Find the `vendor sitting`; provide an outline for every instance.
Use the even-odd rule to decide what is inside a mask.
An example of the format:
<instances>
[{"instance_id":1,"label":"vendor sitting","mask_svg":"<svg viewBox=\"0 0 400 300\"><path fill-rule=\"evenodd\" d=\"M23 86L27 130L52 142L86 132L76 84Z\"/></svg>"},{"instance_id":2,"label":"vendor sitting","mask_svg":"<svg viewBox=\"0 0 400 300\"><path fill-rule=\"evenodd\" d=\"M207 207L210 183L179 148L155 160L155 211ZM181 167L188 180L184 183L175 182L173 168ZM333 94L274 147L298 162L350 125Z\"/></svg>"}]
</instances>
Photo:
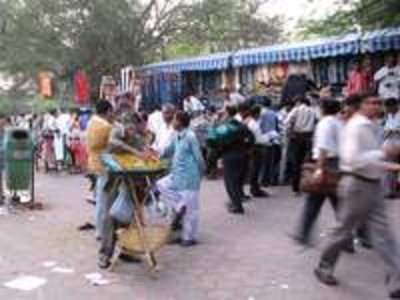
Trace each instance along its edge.
<instances>
[{"instance_id":1,"label":"vendor sitting","mask_svg":"<svg viewBox=\"0 0 400 300\"><path fill-rule=\"evenodd\" d=\"M119 187L117 195L112 195L106 209L108 211L104 226L104 231L100 249L100 255L98 264L100 268L108 268L110 264L110 260L114 251L116 239L115 231L119 225L129 225L133 217L133 204L128 196L128 187L122 182ZM121 118L119 123L114 124L114 126L111 132L108 145L107 153L127 153L132 154L139 159L145 160L154 156L154 154L148 150L147 145L143 141L139 132L138 131L141 119L135 114L125 113ZM126 207L120 207L120 211L114 212L113 204L119 202L119 200L123 200ZM110 180L109 185L114 185Z\"/></svg>"}]
</instances>

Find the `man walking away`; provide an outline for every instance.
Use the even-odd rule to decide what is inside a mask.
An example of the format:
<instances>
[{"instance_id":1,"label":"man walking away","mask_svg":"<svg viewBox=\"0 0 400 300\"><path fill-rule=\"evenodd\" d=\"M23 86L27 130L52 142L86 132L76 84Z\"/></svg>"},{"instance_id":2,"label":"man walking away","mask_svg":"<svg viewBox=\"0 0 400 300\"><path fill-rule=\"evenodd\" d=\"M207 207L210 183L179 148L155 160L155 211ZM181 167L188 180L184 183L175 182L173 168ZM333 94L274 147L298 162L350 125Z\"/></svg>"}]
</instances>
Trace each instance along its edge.
<instances>
[{"instance_id":1,"label":"man walking away","mask_svg":"<svg viewBox=\"0 0 400 300\"><path fill-rule=\"evenodd\" d=\"M326 170L338 171L338 163L339 141L340 132L342 124L337 115L340 110L340 104L338 101L331 99L325 99L322 103L322 109L323 117L316 127L313 143L312 159L317 163L317 169L314 175L321 177ZM313 225L314 225L326 198L329 199L333 208L336 212L338 204L336 194L315 194L311 193L306 197L301 219L300 225L297 232L294 237L295 240L302 244L307 245L310 243L310 237Z\"/></svg>"},{"instance_id":2,"label":"man walking away","mask_svg":"<svg viewBox=\"0 0 400 300\"><path fill-rule=\"evenodd\" d=\"M379 129L375 121L381 110L381 102L375 95L366 95L361 98L360 110L350 120L345 127L339 151L340 161L340 168L343 174L339 184L338 192L341 202L341 224L336 230L328 246L323 250L319 264L315 270L315 274L318 280L327 285L338 285L337 281L333 274L337 262L344 247L353 236L354 230L366 223L370 231L373 245L386 264L388 272L386 281L390 298L395 299L400 299L400 256L392 233L387 222L381 181L385 171L400 171L400 165L384 161L385 159L399 155L399 145L388 145L384 148L380 147Z\"/></svg>"},{"instance_id":3,"label":"man walking away","mask_svg":"<svg viewBox=\"0 0 400 300\"><path fill-rule=\"evenodd\" d=\"M313 131L317 122L317 117L314 109L310 107L310 103L308 99L304 98L299 98L297 101L297 105L289 114L286 121L287 125L288 135L291 136L290 147L289 151L292 151L293 162L293 166L292 189L294 193L299 194L299 187L301 172L301 167L307 156L309 156L311 151Z\"/></svg>"},{"instance_id":4,"label":"man walking away","mask_svg":"<svg viewBox=\"0 0 400 300\"><path fill-rule=\"evenodd\" d=\"M277 184L277 177L279 165L280 151L279 138L279 119L277 113L271 109L271 101L268 97L263 97L263 104L264 106L260 118L260 125L261 131L263 135L267 134L270 138L269 143L265 144L263 148L262 161L262 167L260 176L262 185L267 186Z\"/></svg>"},{"instance_id":5,"label":"man walking away","mask_svg":"<svg viewBox=\"0 0 400 300\"><path fill-rule=\"evenodd\" d=\"M231 201L228 205L228 211L235 214L244 214L243 204L242 206L243 197L242 193L243 189L243 170L247 170L247 151L254 143L254 136L246 126L234 118L236 114L236 108L229 106L227 106L226 110L228 117L225 123L228 128L235 128L226 139L224 146L222 148L222 154L224 170L224 181L227 192Z\"/></svg>"},{"instance_id":6,"label":"man walking away","mask_svg":"<svg viewBox=\"0 0 400 300\"><path fill-rule=\"evenodd\" d=\"M253 134L255 138L255 144L252 150L251 160L250 177L250 191L253 197L267 197L268 193L261 189L260 184L260 175L262 170L263 162L263 152L264 148L270 145L271 141L269 134L263 134L261 130L259 121L261 112L261 107L256 105L251 108L250 113L250 117L246 121L248 127Z\"/></svg>"}]
</instances>

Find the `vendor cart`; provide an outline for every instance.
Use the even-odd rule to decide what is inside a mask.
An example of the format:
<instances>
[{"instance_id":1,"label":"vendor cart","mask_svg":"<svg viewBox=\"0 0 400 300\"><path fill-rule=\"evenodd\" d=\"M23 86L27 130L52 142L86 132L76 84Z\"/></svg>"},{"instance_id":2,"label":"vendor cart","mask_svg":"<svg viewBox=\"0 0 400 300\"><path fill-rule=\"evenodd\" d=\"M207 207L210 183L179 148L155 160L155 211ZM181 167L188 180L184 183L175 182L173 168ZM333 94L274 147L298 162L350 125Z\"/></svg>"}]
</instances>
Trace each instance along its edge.
<instances>
[{"instance_id":1,"label":"vendor cart","mask_svg":"<svg viewBox=\"0 0 400 300\"><path fill-rule=\"evenodd\" d=\"M135 208L133 211L133 219L131 223L128 227L117 230L117 236L115 257L112 261L112 269L120 253L136 256L140 255L144 257L151 271L156 271L158 266L155 254L155 252L168 242L171 231L170 221L161 224L153 224L146 212L146 205L153 204L160 201L154 193L154 189L155 181L166 174L167 170L167 163L162 163L158 168L144 169L146 168L126 170L122 169L112 155L103 155L103 162L107 169L113 183L109 190L110 195L115 195L120 185L124 183L127 188L129 200L133 202Z\"/></svg>"}]
</instances>

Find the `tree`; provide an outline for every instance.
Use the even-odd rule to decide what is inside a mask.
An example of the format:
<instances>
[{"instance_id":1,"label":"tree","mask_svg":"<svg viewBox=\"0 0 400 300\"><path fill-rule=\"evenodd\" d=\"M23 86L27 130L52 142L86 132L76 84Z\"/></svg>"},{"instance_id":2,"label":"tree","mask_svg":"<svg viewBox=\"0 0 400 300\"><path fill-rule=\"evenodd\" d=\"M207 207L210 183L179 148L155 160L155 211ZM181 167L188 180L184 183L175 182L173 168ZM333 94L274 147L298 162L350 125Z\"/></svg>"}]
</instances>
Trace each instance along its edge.
<instances>
[{"instance_id":1,"label":"tree","mask_svg":"<svg viewBox=\"0 0 400 300\"><path fill-rule=\"evenodd\" d=\"M0 71L12 75L21 82L34 79L38 71L45 69L54 71L60 78L71 78L71 72L76 66L80 66L88 72L94 87L99 83L99 77L105 74L116 73L122 65L130 64L139 65L152 60L159 55L167 37L180 28L180 15L184 7L183 0L149 0L144 4L139 0L120 0L116 1L100 0L0 0L1 9L0 18Z\"/></svg>"},{"instance_id":2,"label":"tree","mask_svg":"<svg viewBox=\"0 0 400 300\"><path fill-rule=\"evenodd\" d=\"M318 36L324 36L337 35L352 31L362 31L378 29L390 26L400 25L400 1L396 0L337 0L335 4L336 10L331 14L321 20L303 19L299 25L302 29L299 34L301 38L306 38Z\"/></svg>"},{"instance_id":3,"label":"tree","mask_svg":"<svg viewBox=\"0 0 400 300\"><path fill-rule=\"evenodd\" d=\"M262 5L266 4L269 0L201 0L194 3L185 9L185 25L183 30L177 32L174 42L169 44L172 53L177 49L188 49L190 54L210 53L224 51L233 51L238 49L270 44L275 43L280 40L282 31L282 22L279 17L268 17L259 15L258 13Z\"/></svg>"}]
</instances>

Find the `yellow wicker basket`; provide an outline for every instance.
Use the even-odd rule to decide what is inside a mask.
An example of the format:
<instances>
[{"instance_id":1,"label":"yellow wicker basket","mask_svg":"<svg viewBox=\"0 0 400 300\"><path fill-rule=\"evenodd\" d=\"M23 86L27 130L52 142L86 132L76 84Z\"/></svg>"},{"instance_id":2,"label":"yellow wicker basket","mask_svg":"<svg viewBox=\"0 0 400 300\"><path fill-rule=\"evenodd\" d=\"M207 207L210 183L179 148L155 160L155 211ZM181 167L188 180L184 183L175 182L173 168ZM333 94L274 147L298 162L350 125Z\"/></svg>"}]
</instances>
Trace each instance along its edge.
<instances>
[{"instance_id":1,"label":"yellow wicker basket","mask_svg":"<svg viewBox=\"0 0 400 300\"><path fill-rule=\"evenodd\" d=\"M138 254L142 254L145 252L145 248L139 234L138 228L133 225L126 229L122 229L117 232L118 236L118 245L124 253ZM147 243L148 251L155 252L168 242L170 235L171 231L170 226L154 225L143 227L143 234L145 239Z\"/></svg>"}]
</instances>

